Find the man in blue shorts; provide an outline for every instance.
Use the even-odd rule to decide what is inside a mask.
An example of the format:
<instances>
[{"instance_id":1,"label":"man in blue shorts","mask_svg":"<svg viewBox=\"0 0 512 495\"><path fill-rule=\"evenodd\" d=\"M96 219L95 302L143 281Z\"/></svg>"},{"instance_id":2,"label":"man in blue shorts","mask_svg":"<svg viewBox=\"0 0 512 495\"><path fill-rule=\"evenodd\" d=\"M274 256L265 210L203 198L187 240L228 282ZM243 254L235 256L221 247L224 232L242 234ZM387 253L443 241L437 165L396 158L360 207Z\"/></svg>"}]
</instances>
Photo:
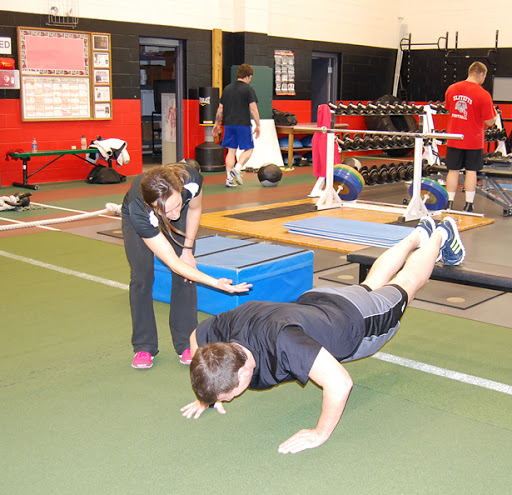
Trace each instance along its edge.
<instances>
[{"instance_id":1,"label":"man in blue shorts","mask_svg":"<svg viewBox=\"0 0 512 495\"><path fill-rule=\"evenodd\" d=\"M267 389L284 382L297 380L304 385L310 379L324 390L321 413L316 428L301 430L279 446L279 453L294 453L319 446L328 439L340 420L352 387L352 380L342 363L367 357L375 353L396 334L406 307L413 299L416 293L428 280L440 253L445 265L456 265L462 263L465 253L454 219L447 217L437 226L431 217L425 217L407 237L385 252L377 259L363 284L346 287L320 286L303 294L295 303L275 303L259 301L250 301L234 309L201 322L191 336L192 361L190 370L192 387L198 399L182 408L183 417L197 418L209 407L214 407L220 414L226 414L222 402L231 400L248 389Z\"/></svg>"},{"instance_id":2,"label":"man in blue shorts","mask_svg":"<svg viewBox=\"0 0 512 495\"><path fill-rule=\"evenodd\" d=\"M221 119L224 127L223 147L228 149L225 163L227 176L226 187L235 187L243 184L241 170L252 154L254 147L251 125L251 114L255 124L254 134L257 139L260 134L260 120L257 104L258 100L255 91L249 84L255 72L249 64L241 64L237 71L237 80L224 88L216 115L215 124L212 131L214 136L219 136ZM239 157L237 162L236 153L237 149L243 150Z\"/></svg>"}]
</instances>

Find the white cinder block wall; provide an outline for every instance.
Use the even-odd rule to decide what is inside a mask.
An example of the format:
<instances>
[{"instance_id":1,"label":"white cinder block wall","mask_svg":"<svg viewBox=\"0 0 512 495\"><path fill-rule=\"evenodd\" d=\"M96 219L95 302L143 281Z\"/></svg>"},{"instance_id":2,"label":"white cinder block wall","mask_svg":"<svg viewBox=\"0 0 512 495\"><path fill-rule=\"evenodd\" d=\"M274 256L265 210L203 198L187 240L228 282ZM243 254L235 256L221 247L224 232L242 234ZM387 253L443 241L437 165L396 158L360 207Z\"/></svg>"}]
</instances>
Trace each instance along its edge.
<instances>
[{"instance_id":1,"label":"white cinder block wall","mask_svg":"<svg viewBox=\"0 0 512 495\"><path fill-rule=\"evenodd\" d=\"M455 32L459 33L458 48L494 47L496 30L499 30L499 47L512 47L512 31L509 27L512 9L510 0L496 0L486 3L476 0L365 0L146 0L125 0L121 3L117 0L55 0L55 3L78 2L80 17L208 29L216 28L231 32L253 32L266 33L272 36L316 40L393 48L398 46L402 24L412 35L412 41L419 43L433 43L449 32L449 47L454 48ZM46 14L48 10L48 0L3 0L0 10Z\"/></svg>"}]
</instances>

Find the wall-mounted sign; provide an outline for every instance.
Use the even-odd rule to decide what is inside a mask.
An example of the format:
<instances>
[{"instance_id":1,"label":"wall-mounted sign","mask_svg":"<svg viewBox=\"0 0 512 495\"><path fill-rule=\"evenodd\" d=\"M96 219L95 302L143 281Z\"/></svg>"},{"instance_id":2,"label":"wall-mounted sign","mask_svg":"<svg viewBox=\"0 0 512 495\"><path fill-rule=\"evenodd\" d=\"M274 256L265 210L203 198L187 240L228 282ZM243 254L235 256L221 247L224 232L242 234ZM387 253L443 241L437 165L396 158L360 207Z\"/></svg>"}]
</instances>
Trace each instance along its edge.
<instances>
[{"instance_id":1,"label":"wall-mounted sign","mask_svg":"<svg viewBox=\"0 0 512 495\"><path fill-rule=\"evenodd\" d=\"M294 52L289 50L275 50L274 54L275 62L275 91L276 95L295 95L295 75Z\"/></svg>"},{"instance_id":2,"label":"wall-mounted sign","mask_svg":"<svg viewBox=\"0 0 512 495\"><path fill-rule=\"evenodd\" d=\"M15 70L15 61L13 58L1 57L0 58L0 69L5 70Z\"/></svg>"},{"instance_id":3,"label":"wall-mounted sign","mask_svg":"<svg viewBox=\"0 0 512 495\"><path fill-rule=\"evenodd\" d=\"M12 52L12 43L11 38L5 37L0 37L0 54L11 54Z\"/></svg>"},{"instance_id":4,"label":"wall-mounted sign","mask_svg":"<svg viewBox=\"0 0 512 495\"><path fill-rule=\"evenodd\" d=\"M16 89L20 89L20 78L18 70L0 70L0 88Z\"/></svg>"}]
</instances>

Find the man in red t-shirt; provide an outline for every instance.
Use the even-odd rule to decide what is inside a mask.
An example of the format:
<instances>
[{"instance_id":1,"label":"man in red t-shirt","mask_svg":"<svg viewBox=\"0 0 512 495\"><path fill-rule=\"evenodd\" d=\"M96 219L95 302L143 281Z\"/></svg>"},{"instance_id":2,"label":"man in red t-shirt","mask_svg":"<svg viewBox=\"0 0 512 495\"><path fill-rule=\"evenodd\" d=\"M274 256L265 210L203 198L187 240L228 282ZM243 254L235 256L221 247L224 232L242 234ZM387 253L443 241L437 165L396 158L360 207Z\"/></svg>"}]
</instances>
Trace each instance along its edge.
<instances>
[{"instance_id":1,"label":"man in red t-shirt","mask_svg":"<svg viewBox=\"0 0 512 495\"><path fill-rule=\"evenodd\" d=\"M447 140L446 164L448 171L446 187L449 199L447 209L452 209L458 183L459 170L465 169L465 186L466 203L463 211L472 212L477 180L477 172L483 168L483 151L485 126L492 126L495 122L497 117L491 96L482 86L487 74L487 67L482 62L475 62L469 67L467 80L450 85L445 93L445 105L450 115L447 132L463 134L464 140Z\"/></svg>"}]
</instances>

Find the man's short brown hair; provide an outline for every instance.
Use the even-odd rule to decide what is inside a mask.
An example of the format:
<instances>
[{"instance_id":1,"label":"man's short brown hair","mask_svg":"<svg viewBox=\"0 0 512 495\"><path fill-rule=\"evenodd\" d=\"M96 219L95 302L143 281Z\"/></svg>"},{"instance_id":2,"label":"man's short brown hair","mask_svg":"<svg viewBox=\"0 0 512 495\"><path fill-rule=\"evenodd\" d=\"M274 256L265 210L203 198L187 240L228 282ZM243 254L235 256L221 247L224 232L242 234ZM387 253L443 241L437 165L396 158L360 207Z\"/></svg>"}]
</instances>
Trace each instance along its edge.
<instances>
[{"instance_id":1,"label":"man's short brown hair","mask_svg":"<svg viewBox=\"0 0 512 495\"><path fill-rule=\"evenodd\" d=\"M191 362L190 369L190 374L192 387L199 401L205 405L210 405L217 401L219 394L230 392L239 385L238 371L246 362L247 356L240 346L234 343L222 343L217 343L205 344L197 349Z\"/></svg>"},{"instance_id":2,"label":"man's short brown hair","mask_svg":"<svg viewBox=\"0 0 512 495\"><path fill-rule=\"evenodd\" d=\"M240 65L237 71L237 78L239 79L243 79L249 76L253 76L254 75L254 71L252 67L248 64L244 64Z\"/></svg>"},{"instance_id":3,"label":"man's short brown hair","mask_svg":"<svg viewBox=\"0 0 512 495\"><path fill-rule=\"evenodd\" d=\"M484 63L479 62L475 62L470 65L470 66L468 70L468 75L478 75L482 74L486 75L488 70Z\"/></svg>"}]
</instances>

